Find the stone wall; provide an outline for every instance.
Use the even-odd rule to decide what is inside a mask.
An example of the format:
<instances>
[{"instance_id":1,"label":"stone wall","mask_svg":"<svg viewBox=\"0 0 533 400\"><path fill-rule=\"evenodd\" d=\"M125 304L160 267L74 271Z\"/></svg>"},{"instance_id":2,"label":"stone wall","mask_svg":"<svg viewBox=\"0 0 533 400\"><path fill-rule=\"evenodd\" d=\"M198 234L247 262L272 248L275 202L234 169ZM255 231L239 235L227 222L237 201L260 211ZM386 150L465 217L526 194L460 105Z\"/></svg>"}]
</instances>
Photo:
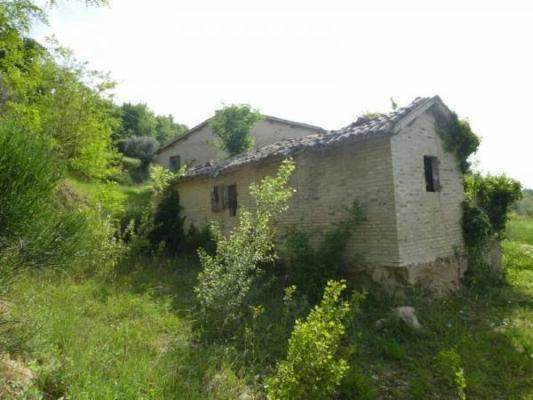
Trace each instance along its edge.
<instances>
[{"instance_id":1,"label":"stone wall","mask_svg":"<svg viewBox=\"0 0 533 400\"><path fill-rule=\"evenodd\" d=\"M461 175L455 155L444 150L442 141L435 129L433 115L427 111L391 138L391 148L394 180L395 184L396 213L400 259L401 265L408 265L431 262L439 258L449 257L461 252L463 247L461 223L462 209L461 204L464 195ZM438 157L441 189L435 192L426 192L424 170L424 156L433 156Z\"/></svg>"},{"instance_id":2,"label":"stone wall","mask_svg":"<svg viewBox=\"0 0 533 400\"><path fill-rule=\"evenodd\" d=\"M154 162L169 169L169 160L171 156L180 155L182 164L186 163L190 166L200 165L210 161L216 161L227 157L226 153L216 147L215 145L217 138L207 124L190 135L185 137L162 151L155 157ZM311 134L318 133L316 129L309 128L299 125L294 125L269 119L265 119L256 123L252 128L250 133L255 139L255 148L259 148L283 139L304 137Z\"/></svg>"},{"instance_id":3,"label":"stone wall","mask_svg":"<svg viewBox=\"0 0 533 400\"><path fill-rule=\"evenodd\" d=\"M393 176L389 138L377 138L333 149L328 148L320 152L306 152L295 157L296 169L289 183L297 190L288 210L276 224L281 235L291 226L296 225L311 232L322 232L332 227L334 223L342 220L346 215L344 208L355 200L361 204L364 214L364 220L349 244L347 257L366 265L399 265L394 200ZM178 184L181 204L183 205L187 223L193 223L197 226L202 226L212 219L220 222L227 232L234 225L238 217L230 217L228 210L211 212L210 193L214 185L223 184L237 184L239 207L254 208L253 200L248 191L249 185L265 176L275 174L278 164L260 166L250 165L233 172L213 178L198 178Z\"/></svg>"}]
</instances>

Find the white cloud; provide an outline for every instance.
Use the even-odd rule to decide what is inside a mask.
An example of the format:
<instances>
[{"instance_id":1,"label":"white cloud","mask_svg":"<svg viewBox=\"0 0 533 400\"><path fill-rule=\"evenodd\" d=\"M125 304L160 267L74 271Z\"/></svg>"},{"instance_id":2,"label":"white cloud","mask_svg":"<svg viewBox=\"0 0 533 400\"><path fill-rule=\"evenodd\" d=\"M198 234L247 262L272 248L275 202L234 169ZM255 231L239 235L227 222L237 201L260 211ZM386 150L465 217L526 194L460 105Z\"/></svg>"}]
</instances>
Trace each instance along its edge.
<instances>
[{"instance_id":1,"label":"white cloud","mask_svg":"<svg viewBox=\"0 0 533 400\"><path fill-rule=\"evenodd\" d=\"M111 7L95 9L72 3L64 5L52 15L50 28L36 30L38 36L55 33L60 42L73 49L79 58L90 61L92 67L109 71L121 83L116 93L121 101L145 101L159 113L172 113L178 121L193 125L207 117L223 102L247 102L269 114L335 128L348 123L363 111L388 109L390 95L403 105L417 96L439 94L448 105L470 121L483 140L478 157L482 169L492 172L505 172L533 188L533 164L529 160L533 147L533 129L529 121L531 98L533 91L531 40L533 36L533 13L526 0L489 1L483 0L459 1L328 0L271 0L267 1L233 0L222 1L212 0L114 0Z\"/></svg>"}]
</instances>

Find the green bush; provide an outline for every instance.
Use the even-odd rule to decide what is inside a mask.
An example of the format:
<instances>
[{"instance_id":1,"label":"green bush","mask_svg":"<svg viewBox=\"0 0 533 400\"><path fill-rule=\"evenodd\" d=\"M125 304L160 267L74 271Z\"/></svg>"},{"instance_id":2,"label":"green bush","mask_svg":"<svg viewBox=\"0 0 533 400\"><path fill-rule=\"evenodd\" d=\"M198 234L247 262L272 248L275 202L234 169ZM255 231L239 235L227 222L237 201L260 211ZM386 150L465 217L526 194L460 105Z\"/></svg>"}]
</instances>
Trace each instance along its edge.
<instances>
[{"instance_id":1,"label":"green bush","mask_svg":"<svg viewBox=\"0 0 533 400\"><path fill-rule=\"evenodd\" d=\"M184 222L185 218L180 215L183 208L180 204L178 191L173 187L169 187L165 192L159 202L154 213L153 220L153 228L149 234L149 239L155 249L160 246L164 246L165 251L172 255L176 255L183 249L185 242Z\"/></svg>"},{"instance_id":2,"label":"green bush","mask_svg":"<svg viewBox=\"0 0 533 400\"><path fill-rule=\"evenodd\" d=\"M273 376L267 378L267 393L270 400L283 400L287 399L296 400L326 400L332 398L343 378L349 369L347 361L339 355L341 341L346 331L345 321L350 311L350 303L342 300L341 295L347 285L343 282L329 281L324 291L323 299L319 305L315 306L306 319L297 321L290 339L286 360L279 362Z\"/></svg>"},{"instance_id":3,"label":"green bush","mask_svg":"<svg viewBox=\"0 0 533 400\"><path fill-rule=\"evenodd\" d=\"M464 201L462 205L463 209L462 220L462 224L463 234L466 245L470 248L479 247L483 247L492 234L492 230L489 218L483 210L471 201Z\"/></svg>"},{"instance_id":4,"label":"green bush","mask_svg":"<svg viewBox=\"0 0 533 400\"><path fill-rule=\"evenodd\" d=\"M287 208L287 204L293 193L292 189L286 186L294 168L294 162L286 160L282 164L276 176L264 178L259 184L251 184L250 191L256 203L256 208L254 212L241 209L238 224L226 238L217 226L212 224L211 230L216 246L216 252L212 255L203 249L199 249L199 256L202 269L198 277L198 285L194 288L206 326L210 326L219 333L223 332L228 325L242 317L245 301L251 289L253 283L259 274L259 265L273 261L273 245L274 232L270 226L272 219L277 216Z\"/></svg>"},{"instance_id":5,"label":"green bush","mask_svg":"<svg viewBox=\"0 0 533 400\"><path fill-rule=\"evenodd\" d=\"M48 206L54 191L61 177L58 164L51 145L48 141L26 132L14 122L4 121L0 125L0 235L5 240L31 233L31 223L40 218L43 212Z\"/></svg>"},{"instance_id":6,"label":"green bush","mask_svg":"<svg viewBox=\"0 0 533 400\"><path fill-rule=\"evenodd\" d=\"M361 222L362 212L357 202L353 202L350 208L346 209L346 219L324 234L315 249L311 243L311 234L305 231L293 227L288 233L283 245L282 257L286 265L286 271L290 284L296 285L309 299L313 304L318 301L321 295L325 284L328 280L338 278L340 274L346 247L353 232Z\"/></svg>"},{"instance_id":7,"label":"green bush","mask_svg":"<svg viewBox=\"0 0 533 400\"><path fill-rule=\"evenodd\" d=\"M506 225L512 205L522 197L521 186L519 182L504 175L489 175L483 176L478 173L466 175L464 179L465 187L465 194L467 199L475 204L487 214L490 222L492 231L494 235L501 239L504 234Z\"/></svg>"},{"instance_id":8,"label":"green bush","mask_svg":"<svg viewBox=\"0 0 533 400\"><path fill-rule=\"evenodd\" d=\"M112 241L113 229L107 221L102 219L98 213L79 206L68 208L59 202L56 192L56 188L61 176L59 165L48 142L37 135L29 134L16 124L5 121L0 124L0 209L0 252L9 251L11 263L18 265L43 267L48 266L62 267L85 263L89 266L103 265L103 261L98 256L107 257L103 253L115 245Z\"/></svg>"},{"instance_id":9,"label":"green bush","mask_svg":"<svg viewBox=\"0 0 533 400\"><path fill-rule=\"evenodd\" d=\"M208 254L214 254L216 249L216 244L210 230L208 225L204 225L200 230L194 224L190 224L189 229L187 230L185 243L187 251L197 254L200 248L204 249Z\"/></svg>"}]
</instances>

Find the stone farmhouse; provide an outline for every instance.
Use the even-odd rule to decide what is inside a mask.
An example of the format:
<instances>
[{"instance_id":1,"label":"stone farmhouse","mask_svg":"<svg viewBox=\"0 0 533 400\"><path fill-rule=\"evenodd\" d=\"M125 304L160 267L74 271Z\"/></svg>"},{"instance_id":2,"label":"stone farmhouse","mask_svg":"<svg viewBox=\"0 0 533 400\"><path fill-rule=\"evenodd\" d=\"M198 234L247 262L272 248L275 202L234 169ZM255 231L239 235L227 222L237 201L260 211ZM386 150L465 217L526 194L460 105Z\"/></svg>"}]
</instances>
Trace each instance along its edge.
<instances>
[{"instance_id":1,"label":"stone farmhouse","mask_svg":"<svg viewBox=\"0 0 533 400\"><path fill-rule=\"evenodd\" d=\"M409 106L372 118L361 117L351 124L339 130L327 131L317 127L269 117L255 125L252 130L258 147L250 152L227 159L206 142L213 136L206 121L159 152L156 162L174 169L184 162L192 165L185 176L176 182L187 223L199 227L215 219L228 231L234 226L242 207L252 209L254 204L248 190L250 184L276 172L281 160L291 157L297 166L290 183L296 190L288 210L276 224L280 234L295 225L314 233L320 233L346 217L345 208L356 201L362 206L364 220L350 240L346 256L349 273L360 273L392 290L405 285L417 284L439 291L455 288L466 268L464 257L461 224L463 188L457 157L445 149L436 127L437 120L449 118L450 111L439 97L417 98Z\"/></svg>"}]
</instances>

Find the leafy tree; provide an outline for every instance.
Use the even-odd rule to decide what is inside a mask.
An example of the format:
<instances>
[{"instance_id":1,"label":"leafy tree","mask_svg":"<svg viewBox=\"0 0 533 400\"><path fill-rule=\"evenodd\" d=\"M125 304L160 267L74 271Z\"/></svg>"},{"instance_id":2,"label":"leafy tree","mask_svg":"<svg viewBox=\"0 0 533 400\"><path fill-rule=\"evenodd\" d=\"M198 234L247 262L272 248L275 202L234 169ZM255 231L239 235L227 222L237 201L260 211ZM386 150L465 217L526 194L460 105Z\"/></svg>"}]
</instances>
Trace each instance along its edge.
<instances>
[{"instance_id":1,"label":"leafy tree","mask_svg":"<svg viewBox=\"0 0 533 400\"><path fill-rule=\"evenodd\" d=\"M156 115L147 105L142 103L137 104L125 103L118 109L121 117L121 124L115 131L114 135L115 139L123 139L135 136L148 136L156 139L160 144L164 144L181 135L187 130L187 126L175 122L172 115Z\"/></svg>"},{"instance_id":2,"label":"leafy tree","mask_svg":"<svg viewBox=\"0 0 533 400\"><path fill-rule=\"evenodd\" d=\"M159 144L156 139L148 136L135 136L126 139L122 142L120 146L122 152L126 155L130 157L137 158L141 160L141 168L147 169L155 154L159 147Z\"/></svg>"},{"instance_id":3,"label":"leafy tree","mask_svg":"<svg viewBox=\"0 0 533 400\"><path fill-rule=\"evenodd\" d=\"M220 140L220 147L224 150L231 156L239 154L252 148L254 143L253 138L250 134L250 130L254 124L262 119L261 115L257 110L253 110L249 105L243 104L239 105L233 104L216 111L215 115L210 122L209 126Z\"/></svg>"},{"instance_id":4,"label":"leafy tree","mask_svg":"<svg viewBox=\"0 0 533 400\"><path fill-rule=\"evenodd\" d=\"M125 103L121 107L121 118L122 122L116 134L119 138L126 138L134 136L156 137L156 126L157 122L154 113L149 109L147 105L142 103L137 104Z\"/></svg>"},{"instance_id":5,"label":"leafy tree","mask_svg":"<svg viewBox=\"0 0 533 400\"><path fill-rule=\"evenodd\" d=\"M187 127L183 124L175 123L172 115L166 116L156 116L156 138L160 144L165 144L182 135L187 131Z\"/></svg>"}]
</instances>

